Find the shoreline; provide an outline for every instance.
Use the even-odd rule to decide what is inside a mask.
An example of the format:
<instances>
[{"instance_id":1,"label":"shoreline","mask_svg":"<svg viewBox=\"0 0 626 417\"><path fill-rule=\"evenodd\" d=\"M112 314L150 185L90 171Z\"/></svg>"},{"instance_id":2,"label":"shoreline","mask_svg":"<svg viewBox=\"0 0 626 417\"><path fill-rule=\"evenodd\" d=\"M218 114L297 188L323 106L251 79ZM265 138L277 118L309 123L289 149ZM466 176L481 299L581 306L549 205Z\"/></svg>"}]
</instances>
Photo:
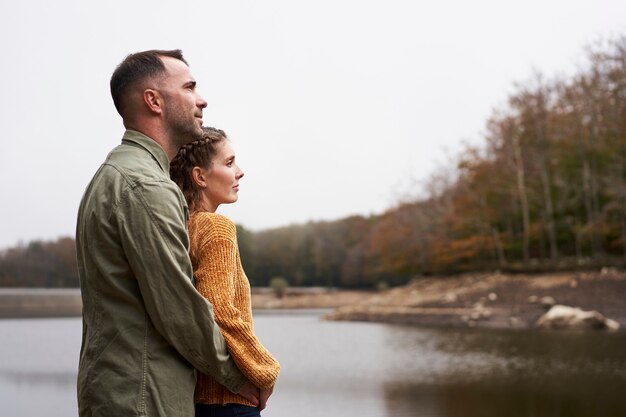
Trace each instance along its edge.
<instances>
[{"instance_id":1,"label":"shoreline","mask_svg":"<svg viewBox=\"0 0 626 417\"><path fill-rule=\"evenodd\" d=\"M80 317L82 309L82 303L79 288L0 288L0 318L37 318L60 317Z\"/></svg>"},{"instance_id":2,"label":"shoreline","mask_svg":"<svg viewBox=\"0 0 626 417\"><path fill-rule=\"evenodd\" d=\"M369 321L440 327L474 327L523 329L536 327L538 319L554 305L563 305L580 308L587 311L596 311L619 324L623 331L626 327L626 273L613 270L604 270L600 272L580 272L528 275L524 274L478 273L446 277L416 278L407 285L380 293L360 302L340 307L325 317L328 320Z\"/></svg>"},{"instance_id":3,"label":"shoreline","mask_svg":"<svg viewBox=\"0 0 626 417\"><path fill-rule=\"evenodd\" d=\"M82 310L80 288L0 288L0 318L36 318L59 317L80 317ZM307 310L315 310L329 312L338 307L364 299L372 293L366 291L330 290L323 288L289 288L284 298L277 298L270 288L252 288L252 306L254 310L262 314L272 311L298 311L303 313Z\"/></svg>"},{"instance_id":4,"label":"shoreline","mask_svg":"<svg viewBox=\"0 0 626 417\"><path fill-rule=\"evenodd\" d=\"M553 304L561 304L598 312L620 324L622 331L626 329L626 272L605 269L599 272L580 272L528 275L524 274L478 273L449 276L416 278L406 285L379 292L375 291L316 288L289 288L284 297L278 298L270 288L252 288L252 308L258 314L282 313L296 314L314 310L325 312L322 319L341 321L366 321L436 327L474 327L519 329L535 327L537 321ZM0 318L71 317L80 317L82 307L79 289L1 288L0 293Z\"/></svg>"}]
</instances>

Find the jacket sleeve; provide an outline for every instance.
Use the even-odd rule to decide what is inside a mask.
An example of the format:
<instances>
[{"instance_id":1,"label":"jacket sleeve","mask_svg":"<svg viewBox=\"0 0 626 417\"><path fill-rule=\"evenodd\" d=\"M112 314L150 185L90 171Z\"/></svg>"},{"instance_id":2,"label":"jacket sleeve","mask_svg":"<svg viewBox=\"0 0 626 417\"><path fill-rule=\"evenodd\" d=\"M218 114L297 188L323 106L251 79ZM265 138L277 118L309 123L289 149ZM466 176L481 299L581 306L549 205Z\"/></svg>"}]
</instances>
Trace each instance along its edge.
<instances>
[{"instance_id":1,"label":"jacket sleeve","mask_svg":"<svg viewBox=\"0 0 626 417\"><path fill-rule=\"evenodd\" d=\"M137 279L147 312L155 327L170 344L197 369L212 376L232 392L238 393L245 382L245 378L236 366L228 351L223 337L215 321L212 306L196 290L192 281L192 267L188 252L189 243L181 194L174 184L161 181L154 181L135 186L120 207L118 218L121 239L130 264Z\"/></svg>"},{"instance_id":2,"label":"jacket sleeve","mask_svg":"<svg viewBox=\"0 0 626 417\"><path fill-rule=\"evenodd\" d=\"M236 238L236 230L234 224L229 222L227 232L209 236L205 233L195 237L199 242L199 250L198 263L195 270L196 286L199 292L209 300L214 306L216 320L226 341L230 352L238 366L247 378L255 385L261 388L268 388L274 385L278 377L280 368L278 363L268 350L263 346L255 334L252 322L241 317L242 313L236 306L234 302L236 295L235 286L243 284L236 281L242 279L238 274L240 268Z\"/></svg>"}]
</instances>

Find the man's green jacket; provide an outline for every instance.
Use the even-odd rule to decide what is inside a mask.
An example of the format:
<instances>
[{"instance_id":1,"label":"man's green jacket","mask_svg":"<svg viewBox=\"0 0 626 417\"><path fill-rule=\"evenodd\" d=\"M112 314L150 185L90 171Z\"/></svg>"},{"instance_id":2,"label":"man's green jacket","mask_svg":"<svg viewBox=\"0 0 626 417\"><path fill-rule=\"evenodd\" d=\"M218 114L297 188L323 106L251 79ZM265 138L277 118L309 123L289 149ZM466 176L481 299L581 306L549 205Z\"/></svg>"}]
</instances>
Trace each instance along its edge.
<instances>
[{"instance_id":1,"label":"man's green jacket","mask_svg":"<svg viewBox=\"0 0 626 417\"><path fill-rule=\"evenodd\" d=\"M188 249L189 243L186 227L188 209L181 192L169 177L169 160L159 144L139 132L127 130L120 145L111 152L86 189L78 213L76 243L83 307L83 334L78 376L78 403L80 417L145 416L192 417L194 413L195 368L214 377L233 392L238 392L245 380L228 353L225 342L215 322L212 307L194 288Z\"/></svg>"}]
</instances>

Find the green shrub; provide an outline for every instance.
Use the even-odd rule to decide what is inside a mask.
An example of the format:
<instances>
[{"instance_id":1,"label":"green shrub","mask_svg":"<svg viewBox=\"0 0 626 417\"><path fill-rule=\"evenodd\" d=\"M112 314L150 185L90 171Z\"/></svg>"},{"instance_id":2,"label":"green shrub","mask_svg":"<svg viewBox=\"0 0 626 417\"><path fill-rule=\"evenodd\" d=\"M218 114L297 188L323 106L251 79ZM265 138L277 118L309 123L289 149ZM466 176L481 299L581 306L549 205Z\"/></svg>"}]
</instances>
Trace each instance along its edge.
<instances>
[{"instance_id":1,"label":"green shrub","mask_svg":"<svg viewBox=\"0 0 626 417\"><path fill-rule=\"evenodd\" d=\"M270 287L274 292L278 299L279 298L283 298L289 285L289 284L288 280L282 277L275 277L271 278L269 285Z\"/></svg>"}]
</instances>

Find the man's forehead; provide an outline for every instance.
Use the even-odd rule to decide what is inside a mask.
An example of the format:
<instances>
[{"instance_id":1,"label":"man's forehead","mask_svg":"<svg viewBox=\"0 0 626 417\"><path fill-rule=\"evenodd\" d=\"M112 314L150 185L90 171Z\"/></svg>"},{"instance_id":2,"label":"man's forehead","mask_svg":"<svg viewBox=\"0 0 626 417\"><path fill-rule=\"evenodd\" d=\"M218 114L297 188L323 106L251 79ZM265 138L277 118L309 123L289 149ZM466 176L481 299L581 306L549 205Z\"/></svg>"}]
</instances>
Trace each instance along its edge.
<instances>
[{"instance_id":1,"label":"man's forehead","mask_svg":"<svg viewBox=\"0 0 626 417\"><path fill-rule=\"evenodd\" d=\"M171 57L165 56L161 56L160 58L165 66L166 70L169 75L184 75L191 76L190 70L188 66L182 61L178 59Z\"/></svg>"}]
</instances>

